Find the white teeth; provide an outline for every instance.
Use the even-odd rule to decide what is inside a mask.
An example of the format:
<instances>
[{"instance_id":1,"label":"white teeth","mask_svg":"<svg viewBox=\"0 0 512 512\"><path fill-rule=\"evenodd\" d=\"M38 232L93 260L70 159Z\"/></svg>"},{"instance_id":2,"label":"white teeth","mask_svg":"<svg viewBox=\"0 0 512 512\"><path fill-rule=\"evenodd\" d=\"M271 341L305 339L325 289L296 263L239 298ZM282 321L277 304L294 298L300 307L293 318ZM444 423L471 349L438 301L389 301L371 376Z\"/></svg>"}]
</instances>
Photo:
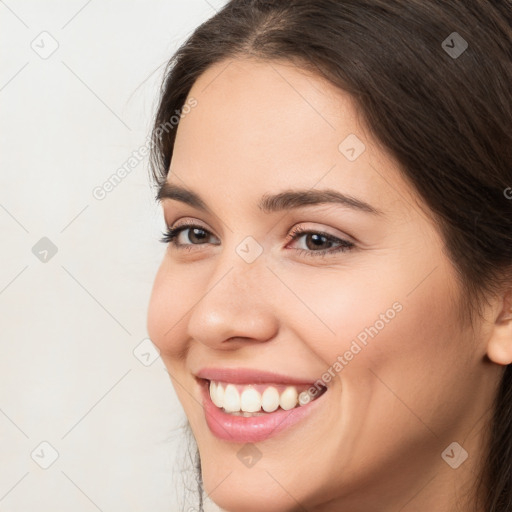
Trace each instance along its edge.
<instances>
[{"instance_id":1,"label":"white teeth","mask_svg":"<svg viewBox=\"0 0 512 512\"><path fill-rule=\"evenodd\" d=\"M261 394L256 390L252 388L247 388L242 392L241 399L241 410L245 412L257 412L261 410Z\"/></svg>"},{"instance_id":2,"label":"white teeth","mask_svg":"<svg viewBox=\"0 0 512 512\"><path fill-rule=\"evenodd\" d=\"M221 384L216 384L213 380L210 384L210 396L212 400L212 401L216 406L220 408L223 406L224 394L224 390Z\"/></svg>"},{"instance_id":3,"label":"white teeth","mask_svg":"<svg viewBox=\"0 0 512 512\"><path fill-rule=\"evenodd\" d=\"M298 395L296 388L289 385L280 396L280 405L282 409L287 410L291 409L295 407L297 403Z\"/></svg>"},{"instance_id":4,"label":"white teeth","mask_svg":"<svg viewBox=\"0 0 512 512\"><path fill-rule=\"evenodd\" d=\"M216 396L216 392L217 386L215 382L211 381L209 385L209 391L210 397L213 403L218 406L217 403Z\"/></svg>"},{"instance_id":5,"label":"white teeth","mask_svg":"<svg viewBox=\"0 0 512 512\"><path fill-rule=\"evenodd\" d=\"M263 392L261 401L262 409L266 412L272 412L276 410L279 406L279 393L275 387L269 387Z\"/></svg>"},{"instance_id":6,"label":"white teeth","mask_svg":"<svg viewBox=\"0 0 512 512\"><path fill-rule=\"evenodd\" d=\"M287 386L280 395L275 386L269 386L261 393L253 387L249 385L244 387L241 394L235 385L231 384L224 385L218 382L210 381L209 386L209 392L212 402L219 408L223 408L225 412L234 413L241 415L248 416L252 413L258 413L263 414L262 409L267 413L275 412L279 407L284 410L289 410L299 406L305 405L313 399L307 391L302 391L299 396L297 389L293 386Z\"/></svg>"},{"instance_id":7,"label":"white teeth","mask_svg":"<svg viewBox=\"0 0 512 512\"><path fill-rule=\"evenodd\" d=\"M240 411L240 396L235 386L231 384L228 384L225 389L223 401L223 407L226 412L236 412Z\"/></svg>"}]
</instances>

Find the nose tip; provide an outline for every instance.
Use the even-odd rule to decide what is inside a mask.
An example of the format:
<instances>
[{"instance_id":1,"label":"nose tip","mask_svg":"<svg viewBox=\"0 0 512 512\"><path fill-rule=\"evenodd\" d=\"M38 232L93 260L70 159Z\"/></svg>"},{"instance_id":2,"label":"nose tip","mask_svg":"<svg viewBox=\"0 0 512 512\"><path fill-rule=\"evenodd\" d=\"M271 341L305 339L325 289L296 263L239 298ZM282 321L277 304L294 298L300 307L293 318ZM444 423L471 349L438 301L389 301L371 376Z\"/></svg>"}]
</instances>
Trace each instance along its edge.
<instances>
[{"instance_id":1,"label":"nose tip","mask_svg":"<svg viewBox=\"0 0 512 512\"><path fill-rule=\"evenodd\" d=\"M263 342L271 339L275 336L278 326L275 309L266 285L267 279L262 274L270 274L265 265L253 266L243 262L230 267L219 276L218 272L209 282L206 290L193 309L189 318L188 327L188 333L191 338L216 349L231 349L234 341L246 341Z\"/></svg>"}]
</instances>

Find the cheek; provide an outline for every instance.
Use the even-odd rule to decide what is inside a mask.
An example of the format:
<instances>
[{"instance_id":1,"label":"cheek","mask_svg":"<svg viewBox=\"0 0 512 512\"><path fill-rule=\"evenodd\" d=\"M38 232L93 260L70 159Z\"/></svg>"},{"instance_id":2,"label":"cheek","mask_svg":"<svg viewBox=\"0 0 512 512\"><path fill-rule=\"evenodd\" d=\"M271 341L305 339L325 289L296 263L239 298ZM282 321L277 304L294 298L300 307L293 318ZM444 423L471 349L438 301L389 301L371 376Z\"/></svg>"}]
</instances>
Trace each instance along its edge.
<instances>
[{"instance_id":1,"label":"cheek","mask_svg":"<svg viewBox=\"0 0 512 512\"><path fill-rule=\"evenodd\" d=\"M318 269L312 268L301 272L285 269L279 275L292 292L280 287L280 308L278 314L282 317L283 325L293 326L296 338L307 344L320 357L327 367L334 365L338 358L346 353L351 365L356 364L356 359L361 362L365 359L365 355L373 340L387 338L392 325L404 314L405 306L403 284L397 281L384 282L382 274L378 282L375 275L367 270L356 272L347 263L347 268Z\"/></svg>"},{"instance_id":2,"label":"cheek","mask_svg":"<svg viewBox=\"0 0 512 512\"><path fill-rule=\"evenodd\" d=\"M467 376L468 368L476 365L470 338L458 324L457 305L450 286L452 276L440 268L411 293L411 288L397 293L396 297L403 309L379 331L368 335L367 343L349 365L342 377L345 381L347 394L360 398L364 394L369 405L367 412L361 411L361 423L379 426L374 432L375 440L387 432L387 438L391 443L418 442L425 436L426 441L437 442L432 432L442 433L452 428L465 413L475 392L473 382L468 382ZM375 321L381 311L372 307L372 317L368 320L378 327ZM382 308L387 306L385 296L379 299Z\"/></svg>"},{"instance_id":3,"label":"cheek","mask_svg":"<svg viewBox=\"0 0 512 512\"><path fill-rule=\"evenodd\" d=\"M435 264L426 261L418 263L411 272L405 272L401 264L390 262L377 271L354 272L347 268L311 270L311 275L283 271L280 275L297 297L284 291L281 301L284 306L278 311L284 325L293 326L295 337L308 345L324 364L325 370L321 377L326 382L340 382L347 393L340 394L342 401L352 394L367 403L376 400L381 403L397 400L386 384L404 400L410 400L429 411L433 393L440 395L453 388L463 391L456 383L467 369L472 357L470 342L457 324L456 296L453 291L454 274L441 261L435 272L429 275Z\"/></svg>"},{"instance_id":4,"label":"cheek","mask_svg":"<svg viewBox=\"0 0 512 512\"><path fill-rule=\"evenodd\" d=\"M185 272L172 269L169 259L166 255L155 277L148 307L147 328L150 338L158 348L164 361L179 357L183 352L185 348L184 344L186 339L184 335L186 327L185 318L187 311L194 305L194 297L190 289L190 283L196 282L187 276Z\"/></svg>"}]
</instances>

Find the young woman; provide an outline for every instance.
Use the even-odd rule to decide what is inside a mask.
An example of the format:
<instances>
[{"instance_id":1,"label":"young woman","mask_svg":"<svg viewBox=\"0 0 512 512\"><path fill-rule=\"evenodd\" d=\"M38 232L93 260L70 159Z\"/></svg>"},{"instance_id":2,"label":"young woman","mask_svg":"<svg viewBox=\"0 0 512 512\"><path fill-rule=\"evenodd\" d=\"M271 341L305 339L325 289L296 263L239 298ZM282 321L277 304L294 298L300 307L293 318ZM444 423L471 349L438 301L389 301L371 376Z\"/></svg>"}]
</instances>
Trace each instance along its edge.
<instances>
[{"instance_id":1,"label":"young woman","mask_svg":"<svg viewBox=\"0 0 512 512\"><path fill-rule=\"evenodd\" d=\"M168 231L162 240L169 243L155 280L148 313L148 330L169 372L198 447L200 491L228 512L453 512L509 512L512 508L512 7L509 2L474 0L234 0L198 28L170 61L153 130L153 169Z\"/></svg>"}]
</instances>

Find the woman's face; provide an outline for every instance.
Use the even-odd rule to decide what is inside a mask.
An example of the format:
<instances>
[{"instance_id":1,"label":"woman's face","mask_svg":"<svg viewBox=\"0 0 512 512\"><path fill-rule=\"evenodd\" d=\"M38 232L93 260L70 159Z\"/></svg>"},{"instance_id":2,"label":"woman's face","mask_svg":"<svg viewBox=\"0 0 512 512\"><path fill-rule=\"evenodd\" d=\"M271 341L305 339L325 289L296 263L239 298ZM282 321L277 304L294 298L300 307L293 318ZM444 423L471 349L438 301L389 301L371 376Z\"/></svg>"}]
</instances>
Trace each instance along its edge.
<instances>
[{"instance_id":1,"label":"woman's face","mask_svg":"<svg viewBox=\"0 0 512 512\"><path fill-rule=\"evenodd\" d=\"M350 97L319 78L284 63L234 60L212 66L197 80L189 96L198 102L181 119L162 203L167 226L183 228L167 248L155 280L148 315L148 333L160 351L198 443L206 492L226 511L330 511L445 510L441 506L474 475L474 461L480 454L480 428L498 379L486 361L483 329L472 331L458 323L460 296L454 271L434 223L423 213L421 200L399 174L398 167L360 123ZM222 411L237 406L236 389L245 409L258 408L260 395L270 411L280 398L285 407L250 418ZM315 384L321 383L328 389L305 404L291 409L295 396ZM223 384L215 406L198 374ZM470 456L455 470L464 455L456 441Z\"/></svg>"}]
</instances>

